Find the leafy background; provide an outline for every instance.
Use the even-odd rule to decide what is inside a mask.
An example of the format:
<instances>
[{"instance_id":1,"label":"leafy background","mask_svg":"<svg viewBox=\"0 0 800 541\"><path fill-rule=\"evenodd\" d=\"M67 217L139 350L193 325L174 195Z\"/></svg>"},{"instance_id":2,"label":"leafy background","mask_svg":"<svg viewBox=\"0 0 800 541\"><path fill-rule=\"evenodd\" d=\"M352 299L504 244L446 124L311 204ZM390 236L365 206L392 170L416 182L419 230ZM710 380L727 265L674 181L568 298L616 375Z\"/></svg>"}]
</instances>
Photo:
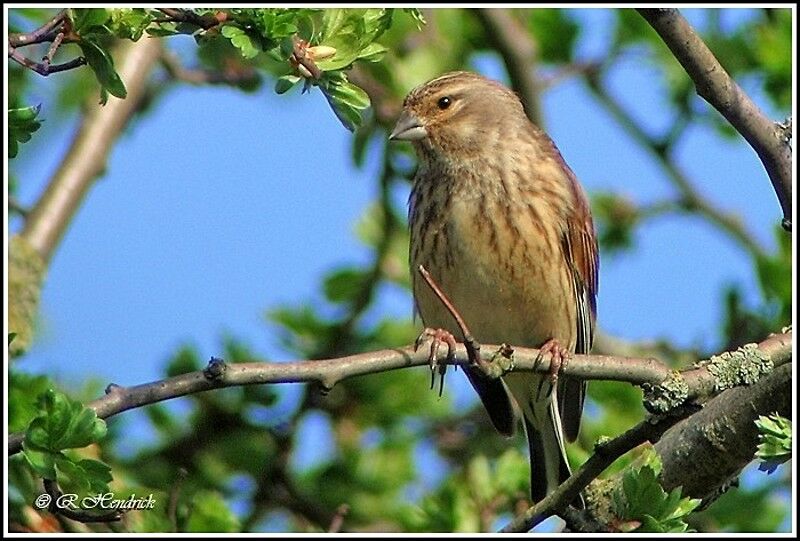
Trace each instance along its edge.
<instances>
[{"instance_id":1,"label":"leafy background","mask_svg":"<svg viewBox=\"0 0 800 541\"><path fill-rule=\"evenodd\" d=\"M301 95L302 82L280 95L295 80L291 66L260 48L284 51L295 21L259 15L276 42L258 44L231 26L223 26L222 39L195 39L178 33L164 41L185 66L256 66L258 76L239 86L189 86L158 70L150 99L113 150L104 177L93 187L50 264L34 345L12 364L9 385L9 430L22 430L36 413L34 398L53 382L81 400L96 398L108 382L131 385L202 367L212 354L227 360L319 358L411 343L417 332L407 287L405 209L414 162L407 146L385 144L390 120L366 111L364 125L353 134L342 126L358 124L365 95L333 75ZM541 95L541 121L591 195L602 239L599 316L602 332L626 341L645 343L677 361L759 339L791 322L791 242L777 227L779 207L756 154L694 93L686 75L642 19L630 9L536 10L526 11L521 19L540 50L537 71L550 84ZM348 504L344 529L374 531L468 531L496 529L508 520L526 491L528 474L522 437L507 442L493 432L461 373L449 374L443 398L428 390L428 374L421 368L353 379L323 395L311 385L254 387L207 393L127 413L109 421L107 438L85 452L111 465L115 492L154 493L160 509L128 516L125 528L138 531L319 531L327 528L342 503ZM472 9L424 10L425 26L399 9L377 41L387 52L371 49L370 12L344 22L328 39L343 52L350 40L334 41L349 32L362 40L347 58L374 55L375 63L358 62L359 71L380 84L390 111L413 86L450 69L469 68L508 82L500 56ZM754 9L682 10L725 66L771 118L782 120L791 112L791 11ZM9 165L10 193L23 207L33 202L60 161L80 118L79 105L98 82L88 67L43 78L8 63L10 105L40 106L40 128ZM770 475L748 468L738 487L689 521L700 531L789 531L791 466L782 466ZM639 391L621 384L592 383L581 439L569 450L575 462L584 459L598 437L618 434L643 416ZM677 197L669 167L683 171L704 198L736 215L753 239L748 246ZM10 460L9 499L12 522L34 527L26 511L38 489L19 457ZM54 14L53 10L13 10L8 13L11 30L30 30ZM614 115L609 99L621 106L643 133L669 150L660 156ZM180 503L172 518L164 507L172 492ZM580 67L603 59L599 78ZM22 218L10 213L9 232L19 231ZM113 96L120 92L109 74L104 86ZM331 27L342 14L326 10ZM559 526L553 519L539 528L546 531Z\"/></svg>"}]
</instances>

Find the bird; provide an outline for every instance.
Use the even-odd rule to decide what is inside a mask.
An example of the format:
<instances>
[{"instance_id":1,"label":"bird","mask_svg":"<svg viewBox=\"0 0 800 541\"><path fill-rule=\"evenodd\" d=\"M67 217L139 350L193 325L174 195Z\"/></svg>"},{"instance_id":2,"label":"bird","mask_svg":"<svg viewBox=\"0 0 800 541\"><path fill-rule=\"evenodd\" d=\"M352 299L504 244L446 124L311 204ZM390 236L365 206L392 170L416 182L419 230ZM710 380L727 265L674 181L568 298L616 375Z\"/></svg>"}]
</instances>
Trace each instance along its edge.
<instances>
[{"instance_id":1,"label":"bird","mask_svg":"<svg viewBox=\"0 0 800 541\"><path fill-rule=\"evenodd\" d=\"M415 309L429 334L440 340L460 332L453 316L415 271L422 265L448 297L478 342L539 348L542 355L551 354L551 374L512 371L497 379L490 378L473 365L464 369L497 431L511 438L521 417L528 441L531 473L531 501L541 501L571 475L564 443L578 437L587 383L552 371L567 362L571 353L589 353L596 323L599 260L596 234L587 195L551 138L527 118L519 96L500 82L469 71L448 72L409 91L389 140L412 142L418 163L409 198L410 262Z\"/></svg>"}]
</instances>

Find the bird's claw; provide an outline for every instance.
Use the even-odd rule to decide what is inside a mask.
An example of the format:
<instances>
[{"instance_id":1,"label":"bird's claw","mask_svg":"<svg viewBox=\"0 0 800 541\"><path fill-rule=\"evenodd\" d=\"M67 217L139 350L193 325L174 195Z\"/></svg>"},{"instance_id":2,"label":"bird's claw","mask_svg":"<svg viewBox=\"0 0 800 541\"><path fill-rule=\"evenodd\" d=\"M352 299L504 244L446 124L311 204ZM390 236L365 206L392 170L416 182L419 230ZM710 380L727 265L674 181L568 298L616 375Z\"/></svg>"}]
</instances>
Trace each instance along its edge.
<instances>
[{"instance_id":1,"label":"bird's claw","mask_svg":"<svg viewBox=\"0 0 800 541\"><path fill-rule=\"evenodd\" d=\"M432 341L430 346L429 363L431 371L431 389L434 388L436 374L438 373L440 377L439 396L441 396L443 391L444 379L447 367L447 363L439 363L437 355L440 347L443 342L448 346L446 359L452 361L455 355L456 341L453 335L449 332L440 328L425 328L417 338L414 345L414 351L418 350L422 343L429 339Z\"/></svg>"},{"instance_id":2,"label":"bird's claw","mask_svg":"<svg viewBox=\"0 0 800 541\"><path fill-rule=\"evenodd\" d=\"M549 340L540 347L536 361L537 365L542 359L545 354L550 354L550 361L549 376L552 384L556 383L561 372L568 364L571 355L568 349L562 346L558 340L554 338Z\"/></svg>"}]
</instances>

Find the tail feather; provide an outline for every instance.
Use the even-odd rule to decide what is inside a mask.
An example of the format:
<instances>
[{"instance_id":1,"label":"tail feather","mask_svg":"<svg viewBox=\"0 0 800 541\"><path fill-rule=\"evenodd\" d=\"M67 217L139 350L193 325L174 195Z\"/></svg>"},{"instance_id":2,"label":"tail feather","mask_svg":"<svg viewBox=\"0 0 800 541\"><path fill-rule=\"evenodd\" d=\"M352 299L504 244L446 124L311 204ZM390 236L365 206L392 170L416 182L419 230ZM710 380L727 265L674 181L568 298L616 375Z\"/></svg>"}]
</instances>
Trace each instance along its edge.
<instances>
[{"instance_id":1,"label":"tail feather","mask_svg":"<svg viewBox=\"0 0 800 541\"><path fill-rule=\"evenodd\" d=\"M539 502L570 477L571 471L566 454L561 418L559 413L557 393L554 389L546 407L543 403L531 404L530 411L541 413L533 418L525 414L525 427L529 445L531 478L531 497L534 502ZM584 503L580 494L572 504L579 508L584 508Z\"/></svg>"},{"instance_id":2,"label":"tail feather","mask_svg":"<svg viewBox=\"0 0 800 541\"><path fill-rule=\"evenodd\" d=\"M531 478L531 497L534 502L541 501L571 475L571 471L567 461L561 429L559 415L549 406L546 414L540 423L525 416L525 427L529 446Z\"/></svg>"}]
</instances>

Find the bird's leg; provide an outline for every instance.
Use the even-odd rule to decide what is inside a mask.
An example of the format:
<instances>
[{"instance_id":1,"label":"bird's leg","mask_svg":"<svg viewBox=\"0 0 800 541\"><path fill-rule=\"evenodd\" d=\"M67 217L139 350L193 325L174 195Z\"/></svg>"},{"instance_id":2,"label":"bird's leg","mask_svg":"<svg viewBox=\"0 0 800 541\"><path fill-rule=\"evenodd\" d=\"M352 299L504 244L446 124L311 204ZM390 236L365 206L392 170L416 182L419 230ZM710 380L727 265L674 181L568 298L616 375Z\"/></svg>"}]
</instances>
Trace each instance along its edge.
<instances>
[{"instance_id":1,"label":"bird's leg","mask_svg":"<svg viewBox=\"0 0 800 541\"><path fill-rule=\"evenodd\" d=\"M452 361L454 357L456 345L456 341L452 333L440 328L425 328L416 340L414 350L416 351L425 340L430 338L432 342L430 347L429 362L431 370L431 389L434 389L435 377L437 371L440 376L439 396L441 396L443 391L444 379L447 367L446 363L439 364L437 356L439 348L443 342L447 344L448 348L446 360Z\"/></svg>"},{"instance_id":2,"label":"bird's leg","mask_svg":"<svg viewBox=\"0 0 800 541\"><path fill-rule=\"evenodd\" d=\"M562 369L567 366L570 358L570 353L568 349L562 346L557 339L552 338L540 347L536 361L536 365L540 362L545 354L550 354L550 362L549 375L552 384L555 384Z\"/></svg>"}]
</instances>

